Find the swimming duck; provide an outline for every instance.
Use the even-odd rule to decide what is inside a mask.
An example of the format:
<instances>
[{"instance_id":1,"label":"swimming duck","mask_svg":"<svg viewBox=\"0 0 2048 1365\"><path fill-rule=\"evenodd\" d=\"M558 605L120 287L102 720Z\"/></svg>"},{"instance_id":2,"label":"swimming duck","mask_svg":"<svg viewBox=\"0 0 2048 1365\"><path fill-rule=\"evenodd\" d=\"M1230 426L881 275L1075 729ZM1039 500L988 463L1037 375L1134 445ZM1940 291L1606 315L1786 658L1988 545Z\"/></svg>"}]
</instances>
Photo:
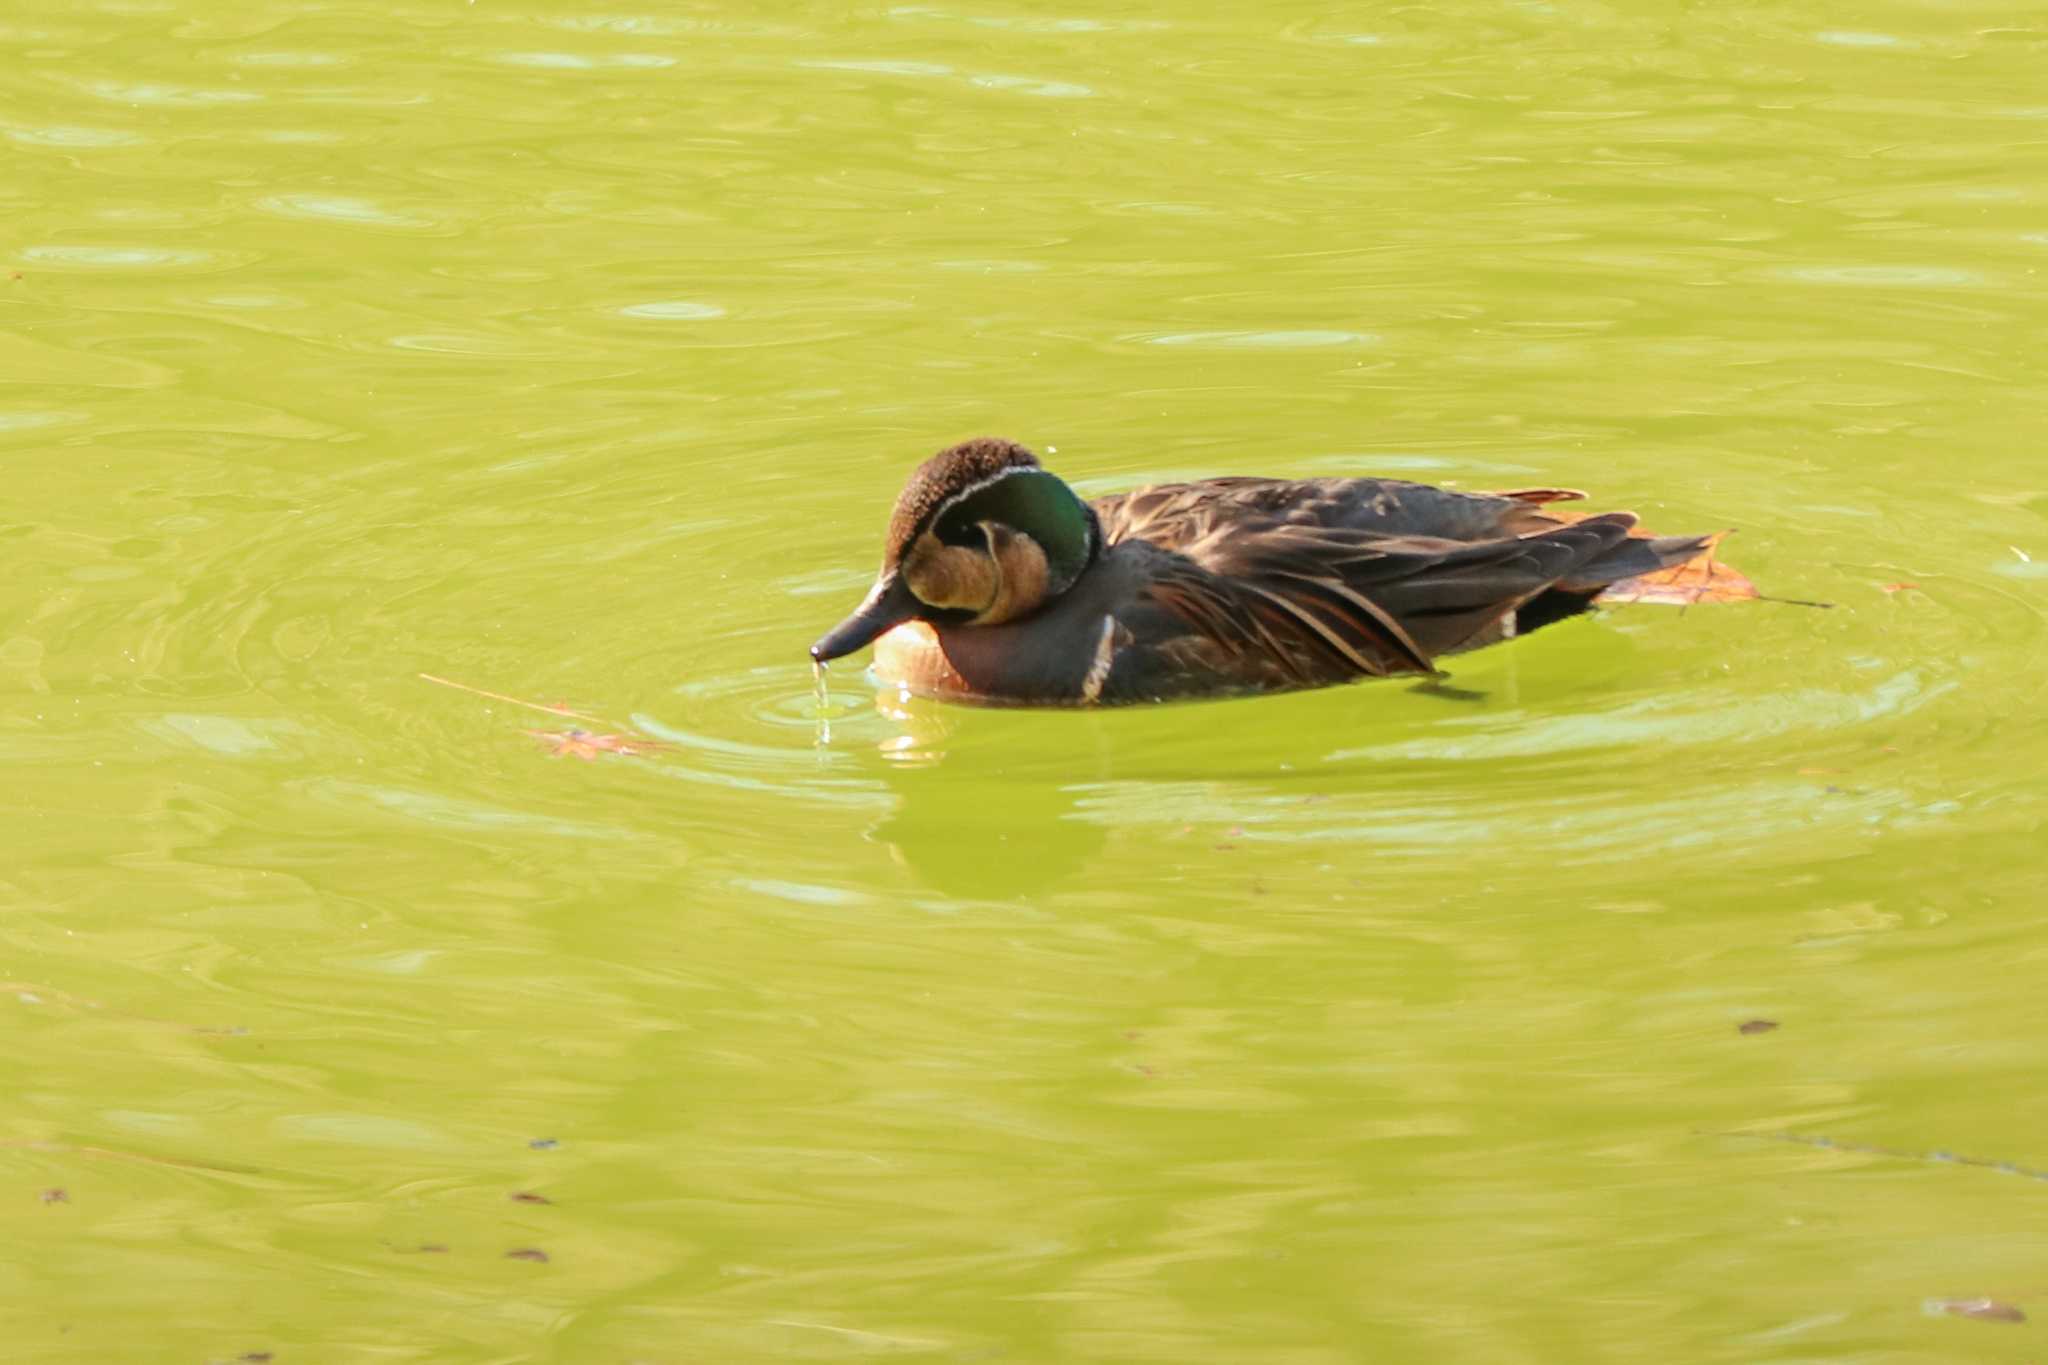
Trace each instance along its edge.
<instances>
[{"instance_id":1,"label":"swimming duck","mask_svg":"<svg viewBox=\"0 0 2048 1365\"><path fill-rule=\"evenodd\" d=\"M984 704L1088 706L1291 690L1399 674L1437 674L1441 656L1504 640L1584 610L1611 584L1685 563L1710 549L1714 536L1649 537L1631 533L1637 518L1625 511L1565 519L1545 506L1585 495L1563 488L1472 494L1392 479L1231 477L1150 486L1085 502L1021 444L984 437L944 449L916 469L892 510L878 579L856 610L810 647L820 665L877 642L876 674L917 694Z\"/></svg>"}]
</instances>

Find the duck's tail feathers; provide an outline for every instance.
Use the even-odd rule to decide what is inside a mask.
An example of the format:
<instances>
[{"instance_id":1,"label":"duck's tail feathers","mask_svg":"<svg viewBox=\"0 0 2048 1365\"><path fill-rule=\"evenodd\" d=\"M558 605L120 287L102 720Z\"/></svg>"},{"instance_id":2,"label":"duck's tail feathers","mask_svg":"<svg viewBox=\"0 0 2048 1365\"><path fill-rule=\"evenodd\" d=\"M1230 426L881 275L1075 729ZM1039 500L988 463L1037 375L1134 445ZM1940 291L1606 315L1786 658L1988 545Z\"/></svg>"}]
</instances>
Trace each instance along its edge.
<instances>
[{"instance_id":1,"label":"duck's tail feathers","mask_svg":"<svg viewBox=\"0 0 2048 1365\"><path fill-rule=\"evenodd\" d=\"M1633 535L1619 541L1600 554L1574 568L1554 586L1556 591L1573 594L1592 595L1624 580L1655 573L1684 564L1711 550L1720 537L1720 533L1695 536L1649 537Z\"/></svg>"}]
</instances>

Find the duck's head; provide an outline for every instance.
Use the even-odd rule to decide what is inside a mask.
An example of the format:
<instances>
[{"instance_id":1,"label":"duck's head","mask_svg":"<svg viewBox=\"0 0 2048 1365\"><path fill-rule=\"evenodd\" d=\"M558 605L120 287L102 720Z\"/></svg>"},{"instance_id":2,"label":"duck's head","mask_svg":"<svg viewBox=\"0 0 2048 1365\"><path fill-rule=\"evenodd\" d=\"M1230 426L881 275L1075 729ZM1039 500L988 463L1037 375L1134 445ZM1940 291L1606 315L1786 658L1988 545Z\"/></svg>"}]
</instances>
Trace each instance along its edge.
<instances>
[{"instance_id":1,"label":"duck's head","mask_svg":"<svg viewBox=\"0 0 2048 1365\"><path fill-rule=\"evenodd\" d=\"M1007 440L981 438L950 447L918 466L896 503L886 533L882 566L872 589L853 613L810 647L812 659L821 663L852 653L899 624L916 618L947 626L989 626L1023 617L1070 588L1099 552L1100 528L1094 513L1056 476L1043 469L1030 450Z\"/></svg>"}]
</instances>

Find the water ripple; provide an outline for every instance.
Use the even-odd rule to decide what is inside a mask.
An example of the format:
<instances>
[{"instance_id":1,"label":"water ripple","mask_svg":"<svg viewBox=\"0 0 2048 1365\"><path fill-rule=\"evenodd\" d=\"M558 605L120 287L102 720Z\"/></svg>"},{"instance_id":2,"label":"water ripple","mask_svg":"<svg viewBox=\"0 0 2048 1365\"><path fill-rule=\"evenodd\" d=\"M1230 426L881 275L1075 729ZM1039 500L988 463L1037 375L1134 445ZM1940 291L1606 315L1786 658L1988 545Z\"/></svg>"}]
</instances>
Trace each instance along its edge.
<instances>
[{"instance_id":1,"label":"water ripple","mask_svg":"<svg viewBox=\"0 0 2048 1365\"><path fill-rule=\"evenodd\" d=\"M629 317L667 321L691 321L715 319L726 316L726 309L716 305L680 300L670 300L629 305L616 309L618 314Z\"/></svg>"},{"instance_id":2,"label":"water ripple","mask_svg":"<svg viewBox=\"0 0 2048 1365\"><path fill-rule=\"evenodd\" d=\"M1377 344L1382 339L1374 334L1337 330L1304 329L1300 330L1261 330L1131 334L1120 339L1159 346L1179 346L1220 349L1295 349Z\"/></svg>"},{"instance_id":3,"label":"water ripple","mask_svg":"<svg viewBox=\"0 0 2048 1365\"><path fill-rule=\"evenodd\" d=\"M135 132L71 125L53 125L38 127L11 127L6 134L11 140L27 145L73 149L138 145L148 140Z\"/></svg>"},{"instance_id":4,"label":"water ripple","mask_svg":"<svg viewBox=\"0 0 2048 1365\"><path fill-rule=\"evenodd\" d=\"M977 87L1002 90L1045 98L1068 99L1093 97L1096 92L1088 86L1070 82L1050 81L1023 76L987 74L969 77L969 83Z\"/></svg>"},{"instance_id":5,"label":"water ripple","mask_svg":"<svg viewBox=\"0 0 2048 1365\"><path fill-rule=\"evenodd\" d=\"M1815 34L1816 40L1830 45L1847 47L1900 49L1915 46L1910 42L1895 35L1868 31L1828 30Z\"/></svg>"},{"instance_id":6,"label":"water ripple","mask_svg":"<svg viewBox=\"0 0 2048 1365\"><path fill-rule=\"evenodd\" d=\"M240 65L260 67L299 68L325 68L348 64L350 60L337 54L307 51L267 51L236 53L229 59Z\"/></svg>"},{"instance_id":7,"label":"water ripple","mask_svg":"<svg viewBox=\"0 0 2048 1365\"><path fill-rule=\"evenodd\" d=\"M1837 266L1788 267L1770 271L1772 277L1808 283L1839 286L1882 288L1933 288L1981 285L1989 282L1983 274L1955 267L1891 265L1841 265Z\"/></svg>"},{"instance_id":8,"label":"water ripple","mask_svg":"<svg viewBox=\"0 0 2048 1365\"><path fill-rule=\"evenodd\" d=\"M23 248L18 255L21 260L42 265L116 269L193 266L206 264L219 259L212 253L200 250L145 247L111 247L75 245L45 245Z\"/></svg>"},{"instance_id":9,"label":"water ripple","mask_svg":"<svg viewBox=\"0 0 2048 1365\"><path fill-rule=\"evenodd\" d=\"M540 69L565 70L593 70L623 68L656 69L675 66L675 58L657 54L638 53L595 55L558 52L518 52L497 54L494 59L502 64Z\"/></svg>"},{"instance_id":10,"label":"water ripple","mask_svg":"<svg viewBox=\"0 0 2048 1365\"><path fill-rule=\"evenodd\" d=\"M341 223L356 226L399 229L424 229L439 226L435 220L410 213L386 208L370 200L358 197L303 193L267 196L255 200L255 207L281 216Z\"/></svg>"},{"instance_id":11,"label":"water ripple","mask_svg":"<svg viewBox=\"0 0 2048 1365\"><path fill-rule=\"evenodd\" d=\"M150 83L129 83L103 80L80 83L79 88L97 98L123 104L142 104L179 107L199 107L260 102L264 97L255 91L199 88Z\"/></svg>"}]
</instances>

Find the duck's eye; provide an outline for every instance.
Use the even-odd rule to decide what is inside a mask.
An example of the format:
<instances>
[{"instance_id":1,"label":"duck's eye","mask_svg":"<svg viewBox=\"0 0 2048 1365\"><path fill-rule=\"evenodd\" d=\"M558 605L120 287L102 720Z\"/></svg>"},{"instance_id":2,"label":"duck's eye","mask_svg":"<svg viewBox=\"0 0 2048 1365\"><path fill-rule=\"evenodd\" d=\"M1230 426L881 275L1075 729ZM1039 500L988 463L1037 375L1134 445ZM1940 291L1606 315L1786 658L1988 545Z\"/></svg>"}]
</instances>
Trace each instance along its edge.
<instances>
[{"instance_id":1,"label":"duck's eye","mask_svg":"<svg viewBox=\"0 0 2048 1365\"><path fill-rule=\"evenodd\" d=\"M973 521L962 518L949 518L936 525L935 532L940 542L945 545L975 548L985 548L986 542L984 535Z\"/></svg>"}]
</instances>

